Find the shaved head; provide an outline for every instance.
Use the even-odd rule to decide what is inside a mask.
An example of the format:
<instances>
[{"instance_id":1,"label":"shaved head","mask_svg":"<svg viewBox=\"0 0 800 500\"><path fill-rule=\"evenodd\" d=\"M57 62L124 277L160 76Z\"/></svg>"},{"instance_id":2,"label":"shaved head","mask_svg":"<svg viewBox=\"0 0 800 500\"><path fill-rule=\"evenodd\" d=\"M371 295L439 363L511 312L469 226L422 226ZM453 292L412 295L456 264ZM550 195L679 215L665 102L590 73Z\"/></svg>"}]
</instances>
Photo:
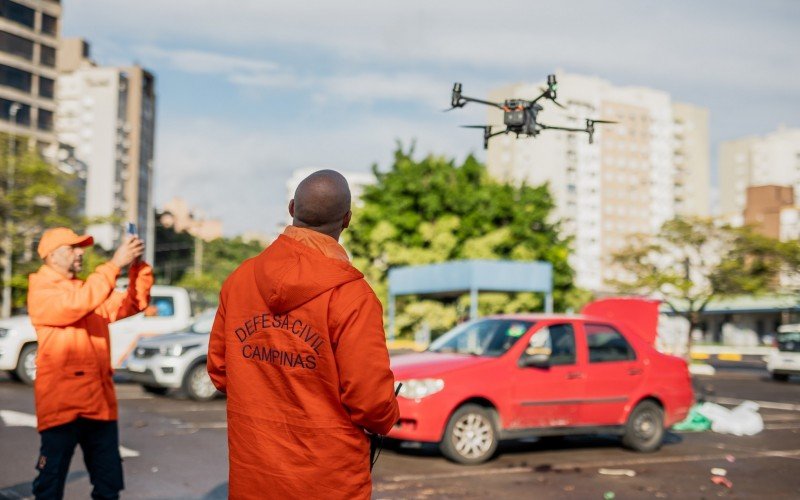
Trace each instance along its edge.
<instances>
[{"instance_id":1,"label":"shaved head","mask_svg":"<svg viewBox=\"0 0 800 500\"><path fill-rule=\"evenodd\" d=\"M350 217L351 194L347 181L341 174L333 170L321 170L310 175L299 184L295 192L294 199L290 202L289 211L293 218L293 225L314 230L331 236L337 239L343 229L349 225Z\"/></svg>"}]
</instances>

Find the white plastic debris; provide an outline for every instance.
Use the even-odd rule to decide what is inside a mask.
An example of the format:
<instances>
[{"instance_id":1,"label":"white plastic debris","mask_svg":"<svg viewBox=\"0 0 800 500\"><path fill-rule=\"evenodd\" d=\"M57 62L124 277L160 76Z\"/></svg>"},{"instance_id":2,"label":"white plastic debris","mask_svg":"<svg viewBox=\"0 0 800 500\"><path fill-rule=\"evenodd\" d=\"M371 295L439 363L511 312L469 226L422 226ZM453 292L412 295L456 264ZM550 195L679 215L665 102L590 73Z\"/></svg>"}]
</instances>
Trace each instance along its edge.
<instances>
[{"instance_id":1,"label":"white plastic debris","mask_svg":"<svg viewBox=\"0 0 800 500\"><path fill-rule=\"evenodd\" d=\"M622 476L635 477L637 473L633 470L629 469L616 469L600 468L597 472L602 475L618 476Z\"/></svg>"},{"instance_id":2,"label":"white plastic debris","mask_svg":"<svg viewBox=\"0 0 800 500\"><path fill-rule=\"evenodd\" d=\"M731 410L717 404L708 402L702 404L697 411L712 422L712 431L727 434L733 434L738 436L759 434L764 428L763 420L758 411L759 407L758 404L752 401L745 401L737 407Z\"/></svg>"}]
</instances>

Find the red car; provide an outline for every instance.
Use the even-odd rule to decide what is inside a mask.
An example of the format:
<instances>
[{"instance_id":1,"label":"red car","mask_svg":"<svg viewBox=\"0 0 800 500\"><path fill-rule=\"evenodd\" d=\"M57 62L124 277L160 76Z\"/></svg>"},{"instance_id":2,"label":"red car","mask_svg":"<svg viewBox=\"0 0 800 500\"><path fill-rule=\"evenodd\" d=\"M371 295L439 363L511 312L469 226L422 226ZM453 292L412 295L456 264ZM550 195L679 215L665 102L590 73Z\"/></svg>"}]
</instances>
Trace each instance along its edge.
<instances>
[{"instance_id":1,"label":"red car","mask_svg":"<svg viewBox=\"0 0 800 500\"><path fill-rule=\"evenodd\" d=\"M589 304L579 316L545 315L506 315L483 318L460 325L434 341L426 352L398 356L391 359L396 381L403 383L399 396L401 418L388 436L397 440L438 443L441 451L448 459L464 464L483 463L494 454L500 440L549 435L612 433L620 435L625 446L643 452L655 451L661 447L665 429L685 418L694 400L688 367L684 359L660 353L654 348L658 314L658 302L638 299L610 299Z\"/></svg>"}]
</instances>

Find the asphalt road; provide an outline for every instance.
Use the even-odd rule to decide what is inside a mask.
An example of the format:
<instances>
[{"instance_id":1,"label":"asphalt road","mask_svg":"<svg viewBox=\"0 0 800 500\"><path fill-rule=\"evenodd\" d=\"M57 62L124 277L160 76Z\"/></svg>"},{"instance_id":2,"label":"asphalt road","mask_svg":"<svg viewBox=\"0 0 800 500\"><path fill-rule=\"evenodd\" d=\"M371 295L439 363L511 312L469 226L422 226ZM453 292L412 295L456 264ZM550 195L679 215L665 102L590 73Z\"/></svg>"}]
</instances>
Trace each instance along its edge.
<instances>
[{"instance_id":1,"label":"asphalt road","mask_svg":"<svg viewBox=\"0 0 800 500\"><path fill-rule=\"evenodd\" d=\"M480 466L468 467L451 464L432 449L406 449L392 444L380 457L374 473L374 498L602 498L605 492L614 492L616 498L800 498L800 378L781 384L768 379L763 369L720 370L715 377L698 377L697 384L713 400L730 406L748 398L761 402L766 429L754 437L738 437L711 433L670 433L663 449L654 454L639 454L622 449L612 437L577 437L504 443L497 458ZM206 499L227 498L227 467L224 399L201 405L176 395L161 397L146 394L135 384L119 384L121 444L125 447L124 467L126 479L124 498L170 499ZM33 412L32 390L0 376L0 448L0 498L28 498L37 454L38 436L29 417ZM66 499L88 499L91 487L78 449L68 479ZM733 485L731 489L711 483L710 468L723 467ZM636 477L599 475L599 468L634 470Z\"/></svg>"}]
</instances>

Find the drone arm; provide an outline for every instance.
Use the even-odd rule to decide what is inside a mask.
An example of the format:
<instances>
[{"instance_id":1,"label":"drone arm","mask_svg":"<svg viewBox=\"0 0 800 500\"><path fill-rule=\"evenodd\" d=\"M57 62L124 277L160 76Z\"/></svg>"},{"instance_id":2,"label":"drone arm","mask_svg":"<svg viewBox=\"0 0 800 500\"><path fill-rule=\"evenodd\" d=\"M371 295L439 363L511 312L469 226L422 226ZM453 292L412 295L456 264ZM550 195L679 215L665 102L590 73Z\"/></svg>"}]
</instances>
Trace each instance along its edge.
<instances>
[{"instance_id":1,"label":"drone arm","mask_svg":"<svg viewBox=\"0 0 800 500\"><path fill-rule=\"evenodd\" d=\"M467 102L473 102L490 106L496 107L500 109L503 109L502 105L492 102L478 99L464 96L461 96L462 106Z\"/></svg>"},{"instance_id":2,"label":"drone arm","mask_svg":"<svg viewBox=\"0 0 800 500\"><path fill-rule=\"evenodd\" d=\"M580 128L582 129L576 128L563 127L555 126L551 126L543 124L540 123L539 126L543 129L561 130L565 131L582 132L590 132L585 128Z\"/></svg>"}]
</instances>

